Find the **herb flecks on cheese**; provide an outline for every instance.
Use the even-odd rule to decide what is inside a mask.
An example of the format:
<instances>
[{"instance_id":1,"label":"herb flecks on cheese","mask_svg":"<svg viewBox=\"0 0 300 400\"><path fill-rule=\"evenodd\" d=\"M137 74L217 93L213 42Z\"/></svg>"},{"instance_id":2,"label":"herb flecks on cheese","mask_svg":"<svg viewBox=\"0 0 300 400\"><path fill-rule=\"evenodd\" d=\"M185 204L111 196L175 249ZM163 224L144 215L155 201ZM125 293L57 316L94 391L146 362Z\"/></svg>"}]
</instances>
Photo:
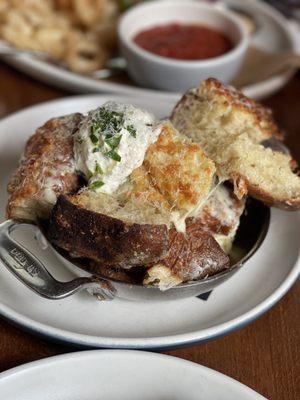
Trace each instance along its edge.
<instances>
[{"instance_id":1,"label":"herb flecks on cheese","mask_svg":"<svg viewBox=\"0 0 300 400\"><path fill-rule=\"evenodd\" d=\"M154 117L149 113L133 106L114 102L108 102L99 108L88 113L87 117L82 122L78 131L75 135L74 146L75 161L77 170L85 177L88 182L88 186L93 190L110 194L114 193L121 184L125 182L126 178L130 175L132 171L142 165L146 151L150 145L156 141L161 131L160 126L156 124Z\"/></svg>"}]
</instances>

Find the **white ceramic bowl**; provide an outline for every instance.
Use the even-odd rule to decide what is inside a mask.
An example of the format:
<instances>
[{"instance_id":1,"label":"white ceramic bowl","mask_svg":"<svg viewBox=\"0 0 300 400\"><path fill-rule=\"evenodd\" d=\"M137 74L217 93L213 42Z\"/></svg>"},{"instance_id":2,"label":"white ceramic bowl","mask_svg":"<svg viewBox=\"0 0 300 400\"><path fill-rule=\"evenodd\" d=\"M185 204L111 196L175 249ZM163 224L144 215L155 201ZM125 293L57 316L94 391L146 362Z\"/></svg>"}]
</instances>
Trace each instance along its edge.
<instances>
[{"instance_id":1,"label":"white ceramic bowl","mask_svg":"<svg viewBox=\"0 0 300 400\"><path fill-rule=\"evenodd\" d=\"M147 352L122 350L94 350L68 354L47 358L20 366L0 374L0 387L1 399L10 400L80 400L104 399L109 400L183 400L230 400L234 399L253 400L267 400L241 383L218 372L195 363L166 355Z\"/></svg>"},{"instance_id":2,"label":"white ceramic bowl","mask_svg":"<svg viewBox=\"0 0 300 400\"><path fill-rule=\"evenodd\" d=\"M213 5L190 1L178 2L169 0L165 1L153 1L135 6L125 13L119 22L118 33L122 55L127 59L128 71L133 80L141 86L172 91L184 91L191 87L198 85L200 81L209 77L215 77L227 84L237 73L244 58L248 44L248 35L242 24L231 12ZM234 45L233 49L223 55L205 60L193 61L177 60L156 55L143 49L133 42L133 38L138 32L154 26L175 23L207 25L226 34Z\"/></svg>"}]
</instances>

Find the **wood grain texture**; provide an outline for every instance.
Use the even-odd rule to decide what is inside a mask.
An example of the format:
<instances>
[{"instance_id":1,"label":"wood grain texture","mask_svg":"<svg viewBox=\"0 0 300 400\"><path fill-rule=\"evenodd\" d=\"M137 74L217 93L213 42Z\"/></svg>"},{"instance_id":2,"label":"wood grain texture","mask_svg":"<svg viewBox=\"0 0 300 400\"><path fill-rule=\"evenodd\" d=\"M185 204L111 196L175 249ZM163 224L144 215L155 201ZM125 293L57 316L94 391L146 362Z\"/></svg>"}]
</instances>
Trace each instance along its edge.
<instances>
[{"instance_id":1,"label":"wood grain texture","mask_svg":"<svg viewBox=\"0 0 300 400\"><path fill-rule=\"evenodd\" d=\"M298 400L300 396L300 308L299 304L300 292L300 282L298 281L285 297L269 312L248 326L232 334L204 344L187 348L168 351L167 354L186 359L210 367L228 375L251 387L268 398L274 400ZM23 331L4 320L0 320L0 372L21 364L46 357L76 350L75 348L52 343ZM0 117L26 106L40 102L69 95L63 92L39 83L3 64L0 64ZM264 103L274 109L275 117L287 134L287 143L292 148L295 159L300 160L300 77L298 74L285 88Z\"/></svg>"}]
</instances>

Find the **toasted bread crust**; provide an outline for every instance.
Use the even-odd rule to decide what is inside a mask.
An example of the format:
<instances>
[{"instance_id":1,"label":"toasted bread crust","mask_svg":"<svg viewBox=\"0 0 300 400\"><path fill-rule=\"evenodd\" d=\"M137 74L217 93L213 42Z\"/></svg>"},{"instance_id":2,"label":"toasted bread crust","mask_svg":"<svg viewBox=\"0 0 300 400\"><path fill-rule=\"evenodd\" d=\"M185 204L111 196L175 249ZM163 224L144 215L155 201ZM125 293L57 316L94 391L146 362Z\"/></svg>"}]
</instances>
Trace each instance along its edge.
<instances>
[{"instance_id":1,"label":"toasted bread crust","mask_svg":"<svg viewBox=\"0 0 300 400\"><path fill-rule=\"evenodd\" d=\"M148 269L146 276L144 280L144 284L150 284L161 287L160 289L165 290L180 283L201 279L218 273L230 267L230 260L210 233L203 231L202 226L195 221L192 225L188 226L185 234L178 232L174 229L170 229L170 248L167 257Z\"/></svg>"},{"instance_id":2,"label":"toasted bread crust","mask_svg":"<svg viewBox=\"0 0 300 400\"><path fill-rule=\"evenodd\" d=\"M236 196L241 199L248 194L264 202L268 205L291 211L300 209L300 181L293 172L297 164L287 155L279 156L280 152L276 151L270 152L261 145L266 141L275 137L281 139L282 135L274 120L270 111L258 103L246 97L242 93L211 78L202 82L200 88L189 90L178 103L172 113L172 121L182 134L186 134L200 143L208 154L216 163L219 176L232 182Z\"/></svg>"},{"instance_id":3,"label":"toasted bread crust","mask_svg":"<svg viewBox=\"0 0 300 400\"><path fill-rule=\"evenodd\" d=\"M36 132L29 140L26 145L25 151L19 166L10 179L7 189L10 195L7 206L7 218L36 221L39 218L47 218L52 207L56 200L56 196L61 193L68 193L78 188L78 179L73 162L73 134L76 130L82 118L82 114L72 114L67 116L59 118L54 118L45 123L42 127L38 128Z\"/></svg>"},{"instance_id":4,"label":"toasted bread crust","mask_svg":"<svg viewBox=\"0 0 300 400\"><path fill-rule=\"evenodd\" d=\"M245 198L239 199L235 196L232 188L221 184L213 193L208 200L203 206L197 215L193 218L187 218L186 225L192 229L194 225L197 228L201 228L206 232L212 235L218 234L225 235L230 235L236 230L241 216L245 208Z\"/></svg>"},{"instance_id":5,"label":"toasted bread crust","mask_svg":"<svg viewBox=\"0 0 300 400\"><path fill-rule=\"evenodd\" d=\"M143 280L146 269L140 267L140 266L129 269L125 269L118 267L110 267L94 261L91 261L88 266L84 268L89 272L97 275L102 278L106 278L117 281L133 284L141 284Z\"/></svg>"},{"instance_id":6,"label":"toasted bread crust","mask_svg":"<svg viewBox=\"0 0 300 400\"><path fill-rule=\"evenodd\" d=\"M76 205L66 196L61 195L58 199L57 203L53 209L50 220L50 224L48 232L48 236L51 242L61 248L68 251L71 255L79 257L85 257L106 265L111 266L127 268L138 265L146 265L158 261L166 256L169 246L169 240L168 229L166 225L134 224L130 224L115 218L99 213L88 210Z\"/></svg>"},{"instance_id":7,"label":"toasted bread crust","mask_svg":"<svg viewBox=\"0 0 300 400\"><path fill-rule=\"evenodd\" d=\"M163 262L176 275L184 282L201 278L212 275L230 266L230 262L229 258L221 248L214 238L209 234L203 231L201 226L194 225L187 228L185 235L173 229L170 232L170 238L171 244L168 256Z\"/></svg>"},{"instance_id":8,"label":"toasted bread crust","mask_svg":"<svg viewBox=\"0 0 300 400\"><path fill-rule=\"evenodd\" d=\"M272 115L272 111L254 100L251 99L246 96L240 91L230 86L225 85L216 79L214 78L209 78L201 83L207 92L213 94L217 100L226 102L231 108L237 112L241 111L246 113L253 118L253 123L259 126L265 139L266 140L273 136L280 140L283 140L284 135L279 129ZM173 110L170 120L172 120L178 109L185 103L190 102L191 95L198 99L200 87L199 89L190 89L179 101Z\"/></svg>"},{"instance_id":9,"label":"toasted bread crust","mask_svg":"<svg viewBox=\"0 0 300 400\"><path fill-rule=\"evenodd\" d=\"M231 86L227 86L223 84L215 78L209 78L206 82L210 90L215 90L218 95L224 96L232 107L241 110L251 113L261 128L265 133L266 137L274 136L278 139L282 140L284 136L282 132L279 129L272 115L272 111L254 100L247 97L240 91L236 89Z\"/></svg>"},{"instance_id":10,"label":"toasted bread crust","mask_svg":"<svg viewBox=\"0 0 300 400\"><path fill-rule=\"evenodd\" d=\"M300 208L300 198L294 199L288 199L290 198L280 200L275 198L269 193L268 193L257 186L251 185L245 176L239 175L238 178L241 186L245 187L248 194L249 195L254 198L261 201L268 206L278 208L285 211L298 211Z\"/></svg>"}]
</instances>

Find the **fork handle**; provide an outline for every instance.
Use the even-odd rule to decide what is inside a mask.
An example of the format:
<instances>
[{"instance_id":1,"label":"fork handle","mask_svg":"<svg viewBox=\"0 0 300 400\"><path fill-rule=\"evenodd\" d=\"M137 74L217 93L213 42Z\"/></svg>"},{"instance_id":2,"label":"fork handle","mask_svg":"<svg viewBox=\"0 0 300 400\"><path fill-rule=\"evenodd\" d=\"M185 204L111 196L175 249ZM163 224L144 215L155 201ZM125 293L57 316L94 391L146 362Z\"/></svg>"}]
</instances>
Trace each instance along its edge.
<instances>
[{"instance_id":1,"label":"fork handle","mask_svg":"<svg viewBox=\"0 0 300 400\"><path fill-rule=\"evenodd\" d=\"M29 224L19 223L12 220L8 220L0 225L0 259L9 271L30 289L41 296L50 299L61 299L69 296L81 290L86 289L93 294L100 300L109 300L113 299L115 295L115 291L108 281L102 280L96 277L87 277L77 278L69 282L61 282L55 279L49 272L44 265L38 258L22 245L11 237L12 231L23 225L39 230L36 226Z\"/></svg>"}]
</instances>

